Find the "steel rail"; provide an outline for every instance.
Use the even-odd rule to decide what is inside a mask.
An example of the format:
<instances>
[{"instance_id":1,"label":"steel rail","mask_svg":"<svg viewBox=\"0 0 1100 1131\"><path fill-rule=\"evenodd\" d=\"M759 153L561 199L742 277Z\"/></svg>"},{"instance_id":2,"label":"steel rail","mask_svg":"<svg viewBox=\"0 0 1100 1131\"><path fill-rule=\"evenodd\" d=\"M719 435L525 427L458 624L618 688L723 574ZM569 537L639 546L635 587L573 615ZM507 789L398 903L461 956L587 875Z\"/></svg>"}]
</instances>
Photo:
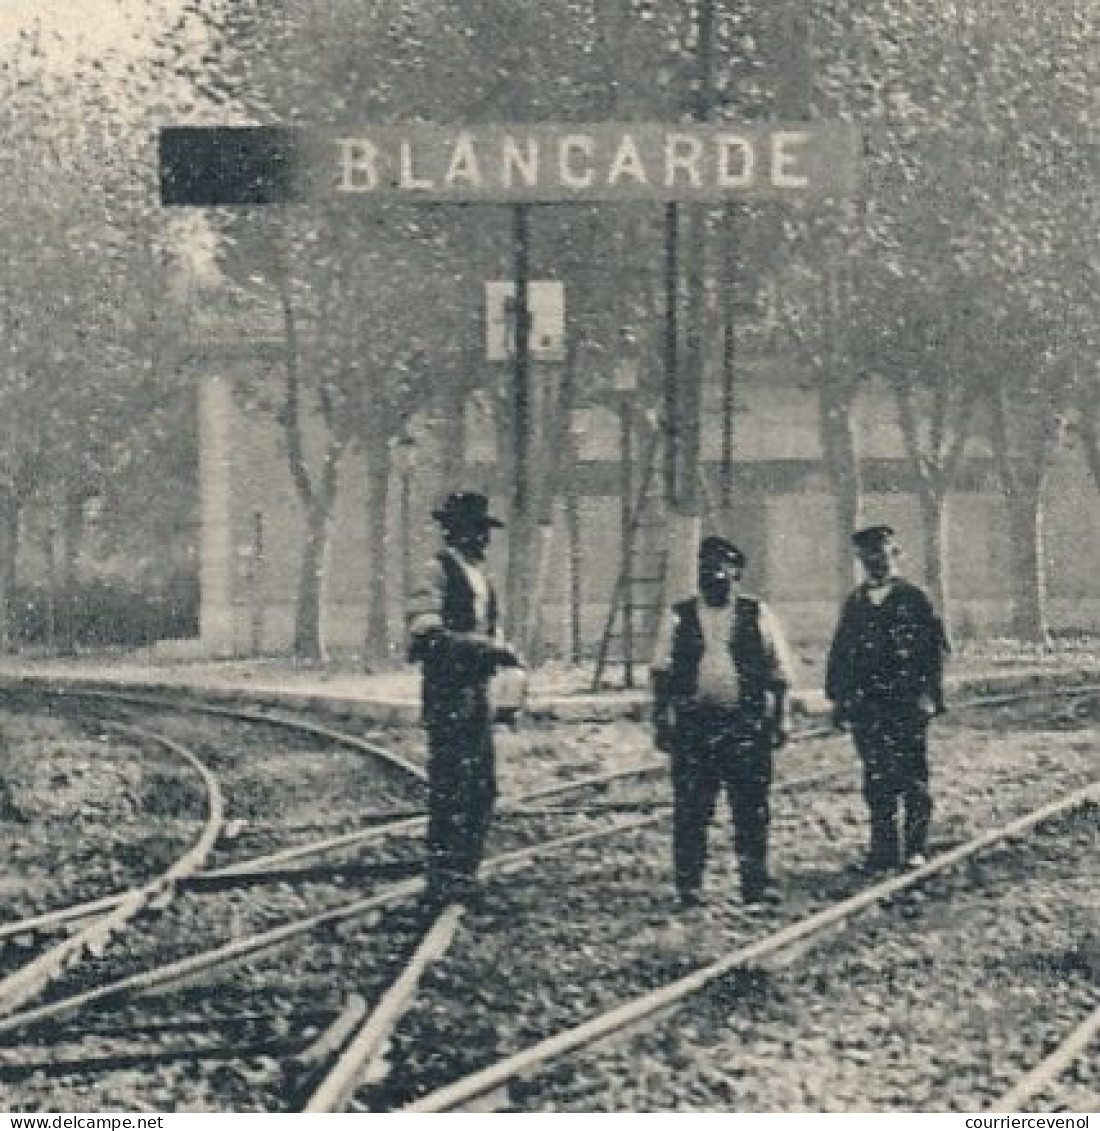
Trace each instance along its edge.
<instances>
[{"instance_id":1,"label":"steel rail","mask_svg":"<svg viewBox=\"0 0 1100 1131\"><path fill-rule=\"evenodd\" d=\"M351 832L256 857L249 861L214 870L208 874L218 879L268 870L294 860L359 846L389 835L422 830L426 825L426 816L410 816L394 822ZM654 760L536 789L525 794L502 798L497 807L497 813L517 812L532 802L613 783L634 776L644 777L667 770L667 762ZM21 934L47 929L109 910L124 897L120 893L0 925L0 941ZM969 700L958 705L959 709L1005 706L1045 697L1070 697L1100 693L1100 685L1079 685L1071 687L1048 689L1039 688ZM143 705L178 707L264 722L274 721L267 714L256 712L239 713L212 705L179 703L173 700L85 690L71 694L100 698L123 699ZM790 741L791 745L838 735L831 727L795 732ZM359 744L364 741L354 736L323 728L337 741ZM311 723L285 718L278 725L310 729ZM808 777L791 784L809 784ZM70 693L55 689L54 696ZM821 781L832 775L824 772ZM374 752L374 744L366 744Z\"/></svg>"},{"instance_id":2,"label":"steel rail","mask_svg":"<svg viewBox=\"0 0 1100 1131\"><path fill-rule=\"evenodd\" d=\"M156 707L184 713L196 713L236 720L266 724L327 739L335 744L376 757L423 784L427 782L427 773L423 767L395 752L368 740L303 719L280 713L220 706L215 704L151 695L84 688L65 689L61 688L34 689L46 694L63 697L89 698L147 707Z\"/></svg>"},{"instance_id":3,"label":"steel rail","mask_svg":"<svg viewBox=\"0 0 1100 1131\"><path fill-rule=\"evenodd\" d=\"M395 822L340 834L329 838L283 849L199 874L203 879L228 880L238 876L245 878L257 873L273 870L284 864L345 849L356 848L390 836L424 831L427 823L426 816L404 817ZM38 914L21 920L0 924L0 941L41 930L51 930L71 922L109 911L121 902L126 893L114 893L91 901ZM497 807L497 813L509 813L516 807L541 798L612 782L618 778L647 774L663 766L646 766L632 767L566 783L560 783L510 798L503 799Z\"/></svg>"},{"instance_id":4,"label":"steel rail","mask_svg":"<svg viewBox=\"0 0 1100 1131\"><path fill-rule=\"evenodd\" d=\"M1100 1038L1100 1005L1089 1016L1069 1033L1056 1049L1023 1076L987 1110L993 1113L1022 1112L1028 1102L1048 1090L1085 1052L1092 1043Z\"/></svg>"},{"instance_id":5,"label":"steel rail","mask_svg":"<svg viewBox=\"0 0 1100 1131\"><path fill-rule=\"evenodd\" d=\"M456 903L445 908L432 924L397 978L382 996L375 1008L360 1026L329 1072L310 1096L302 1109L303 1113L331 1113L345 1110L361 1080L377 1059L390 1034L409 1006L427 969L444 954L455 936L464 908Z\"/></svg>"},{"instance_id":6,"label":"steel rail","mask_svg":"<svg viewBox=\"0 0 1100 1131\"><path fill-rule=\"evenodd\" d=\"M207 879L215 881L240 877L246 879L254 874L272 870L284 863L345 848L355 847L396 833L421 829L425 823L422 817L367 829L251 858L240 863L197 873L195 877L197 882ZM24 919L0 925L0 941L24 934L54 929L73 921L84 919L114 909L125 897L127 893L116 893L90 901L43 913Z\"/></svg>"},{"instance_id":7,"label":"steel rail","mask_svg":"<svg viewBox=\"0 0 1100 1131\"><path fill-rule=\"evenodd\" d=\"M579 779L572 782L560 783L531 793L521 798L518 797L502 805L501 809L506 810L511 806L542 796L552 796L622 779L622 778L636 775L647 776L651 773L663 769L663 763L648 764L609 772L589 779ZM1048 697L1077 696L1100 692L1100 688L1079 686L1079 687L1052 690L1038 689L1017 694L989 697L977 703L965 705L979 707L992 706L1027 701L1032 699ZM340 732L330 731L326 728L315 728L308 724L303 725L296 721L275 720L270 716L211 708L211 713L228 715L235 718L250 718L262 723L270 723L274 722L278 725L286 725L323 734L324 736L337 741L343 741L349 739L356 744L360 741L353 736L341 735ZM632 822L625 822L612 829L593 834L582 834L576 837L563 838L560 844L574 843L605 835L613 835L619 832L642 827L651 823L651 819ZM552 850L550 845L540 845L499 859L494 863L504 872L519 863L521 858ZM372 833L384 835L396 830L391 826L384 826L362 833L345 834L343 838L334 838L345 843L354 843L365 836L369 837ZM792 741L804 741L809 738L823 737L835 733L829 730L810 733L804 732L794 737ZM836 771L814 775L814 777L801 779L789 784L802 785L809 781L826 779L836 776ZM377 1048L385 1034L381 1038L368 1040L366 1058L368 1062L377 1052ZM385 1024L386 1032L399 1019L400 1011L394 1007L389 1010L390 1015ZM928 870L933 871L949 865L950 859L954 854L935 860ZM369 1036L377 1022L375 1020L376 1015L385 1017L387 1012L384 1009L381 1015L377 1011L368 1022L365 1031ZM905 886L920 879L924 873L924 869L905 878L906 883L900 886ZM397 891L386 893L381 899L386 902L403 897ZM414 818L406 822L400 822L408 826L423 825L423 819ZM415 880L397 887L414 889L418 886ZM9 1019L16 1024L10 1026L6 1024L2 1028L19 1027L19 1017ZM357 1078L361 1078L363 1067L362 1061L357 1070L358 1074ZM95 901L102 906L112 900L107 896L107 900ZM7 924L1 930L15 928L18 924ZM308 855L312 846L302 846ZM169 702L168 706L175 708L180 705ZM512 810L526 816L523 810ZM370 907L362 906L360 910L367 911ZM22 930L26 930L28 920L22 926ZM417 1106L407 1110L420 1110ZM161 736L149 736L159 740ZM538 815L536 810L529 815ZM268 932L268 934L278 933L278 929L274 932ZM221 871L231 872L232 868ZM360 1047L360 1057L364 1055ZM399 982L405 980L403 975ZM366 904L373 903L369 899ZM27 1024L33 1023L30 1019ZM182 1055L188 1055L185 1051ZM326 1108L321 1110L331 1110Z\"/></svg>"},{"instance_id":8,"label":"steel rail","mask_svg":"<svg viewBox=\"0 0 1100 1131\"><path fill-rule=\"evenodd\" d=\"M202 877L227 880L237 876L245 878L257 873L273 870L284 864L345 849L356 848L390 836L424 831L427 823L426 816L404 817L395 822L340 834L329 838L283 849L202 873ZM124 897L126 893L116 893L90 901L38 914L34 916L0 925L0 941L41 930L48 930L113 909ZM514 807L543 797L600 785L620 777L652 772L658 766L644 766L611 772L565 784L559 784L502 800L496 811L500 813L510 813Z\"/></svg>"},{"instance_id":9,"label":"steel rail","mask_svg":"<svg viewBox=\"0 0 1100 1131\"><path fill-rule=\"evenodd\" d=\"M1086 805L1100 803L1100 782L1094 782L981 835L903 875L887 879L747 945L656 990L626 1002L583 1023L560 1032L494 1064L443 1087L398 1110L409 1113L454 1111L471 1102L506 1087L512 1080L531 1073L569 1053L579 1051L682 1002L730 973L759 965L793 946L802 946L814 937L824 935L866 910L904 892L931 877L991 847L1030 831L1036 826Z\"/></svg>"},{"instance_id":10,"label":"steel rail","mask_svg":"<svg viewBox=\"0 0 1100 1131\"><path fill-rule=\"evenodd\" d=\"M292 1058L289 1071L301 1075L314 1072L346 1046L368 1013L367 1000L355 992L348 998L339 1012L330 1022L319 1036Z\"/></svg>"},{"instance_id":11,"label":"steel rail","mask_svg":"<svg viewBox=\"0 0 1100 1131\"><path fill-rule=\"evenodd\" d=\"M132 737L158 744L182 759L196 771L205 786L207 817L196 841L161 874L123 894L111 910L82 929L51 947L17 970L0 980L0 1016L13 1013L85 954L102 950L113 936L141 912L166 895L171 896L174 884L196 872L212 850L225 821L225 801L217 779L205 764L191 751L170 739L141 728L112 723L112 728Z\"/></svg>"},{"instance_id":12,"label":"steel rail","mask_svg":"<svg viewBox=\"0 0 1100 1131\"><path fill-rule=\"evenodd\" d=\"M21 1082L32 1077L53 1078L152 1068L183 1063L236 1063L258 1057L278 1057L286 1054L288 1045L285 1039L273 1038L267 1041L248 1043L228 1041L218 1045L135 1051L67 1059L50 1058L42 1061L0 1062L0 1081L7 1083Z\"/></svg>"},{"instance_id":13,"label":"steel rail","mask_svg":"<svg viewBox=\"0 0 1100 1131\"><path fill-rule=\"evenodd\" d=\"M285 863L361 846L389 836L422 831L426 826L426 816L414 816L364 830L357 830L260 856L204 874L221 880L275 869ZM532 802L613 783L634 776L645 777L667 771L667 762L655 760L537 789L521 795L502 798L496 809L501 814L521 811ZM124 897L121 892L83 903L0 925L0 941L38 930L47 930L110 910ZM1100 693L1100 685L1079 685L1071 687L1049 689L1039 688L964 701L958 704L958 710L1005 706L1042 698L1066 698ZM790 745L836 736L840 733L831 728L816 728L792 734ZM239 717L232 710L211 705L179 704L172 700L152 699L150 705L182 706L188 709L208 709L213 713ZM72 693L101 698L120 697L108 692L81 691ZM332 736L356 744L363 740L337 731ZM288 719L280 724L291 728L309 723ZM258 712L253 715L258 722L272 721L268 715ZM801 786L812 783L813 778L807 777L789 784ZM144 704L147 700L139 695L121 697ZM825 771L818 778L823 781L838 771ZM55 690L56 696L67 693Z\"/></svg>"},{"instance_id":14,"label":"steel rail","mask_svg":"<svg viewBox=\"0 0 1100 1131\"><path fill-rule=\"evenodd\" d=\"M0 1035L72 1014L88 1006L101 1004L191 981L207 972L277 948L321 928L352 920L416 896L424 890L423 878L399 882L383 892L239 939L138 974L129 976L22 1012L0 1017ZM483 873L490 875L507 874L528 865L539 856L644 827L652 822L647 818L636 818L618 822L605 828L578 833L491 858L483 866Z\"/></svg>"}]
</instances>

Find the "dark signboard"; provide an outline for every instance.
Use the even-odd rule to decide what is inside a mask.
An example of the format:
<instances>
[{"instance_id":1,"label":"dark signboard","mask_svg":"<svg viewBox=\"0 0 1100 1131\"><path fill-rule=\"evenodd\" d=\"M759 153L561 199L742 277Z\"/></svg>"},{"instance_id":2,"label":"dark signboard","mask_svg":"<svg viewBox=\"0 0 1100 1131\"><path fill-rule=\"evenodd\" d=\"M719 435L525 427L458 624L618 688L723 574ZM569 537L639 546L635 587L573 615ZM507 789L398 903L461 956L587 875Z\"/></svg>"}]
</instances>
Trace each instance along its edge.
<instances>
[{"instance_id":1,"label":"dark signboard","mask_svg":"<svg viewBox=\"0 0 1100 1131\"><path fill-rule=\"evenodd\" d=\"M677 126L648 123L602 123L598 124L503 124L457 127L417 124L369 128L322 138L280 127L204 128L176 127L163 130L160 139L162 201L172 205L257 204L314 200L397 200L414 203L654 201L717 202L739 198L824 200L850 196L859 183L859 132L840 123L785 124L745 127L728 124Z\"/></svg>"}]
</instances>

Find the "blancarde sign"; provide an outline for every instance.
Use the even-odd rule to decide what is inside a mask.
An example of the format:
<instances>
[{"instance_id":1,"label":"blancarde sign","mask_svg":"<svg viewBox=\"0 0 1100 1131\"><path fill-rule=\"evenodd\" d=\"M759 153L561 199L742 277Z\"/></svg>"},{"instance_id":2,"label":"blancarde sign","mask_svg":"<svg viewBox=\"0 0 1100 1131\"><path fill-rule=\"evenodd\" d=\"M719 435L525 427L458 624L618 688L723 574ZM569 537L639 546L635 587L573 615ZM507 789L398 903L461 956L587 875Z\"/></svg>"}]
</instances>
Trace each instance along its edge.
<instances>
[{"instance_id":1,"label":"blancarde sign","mask_svg":"<svg viewBox=\"0 0 1100 1131\"><path fill-rule=\"evenodd\" d=\"M172 127L160 131L161 200L169 205L254 204L318 200L386 200L410 203L541 203L631 201L715 203L737 198L816 200L849 196L859 184L859 131L842 123L772 124L752 127L724 124L676 126L650 123L517 124L456 127L421 124L364 128L325 138L281 127Z\"/></svg>"}]
</instances>

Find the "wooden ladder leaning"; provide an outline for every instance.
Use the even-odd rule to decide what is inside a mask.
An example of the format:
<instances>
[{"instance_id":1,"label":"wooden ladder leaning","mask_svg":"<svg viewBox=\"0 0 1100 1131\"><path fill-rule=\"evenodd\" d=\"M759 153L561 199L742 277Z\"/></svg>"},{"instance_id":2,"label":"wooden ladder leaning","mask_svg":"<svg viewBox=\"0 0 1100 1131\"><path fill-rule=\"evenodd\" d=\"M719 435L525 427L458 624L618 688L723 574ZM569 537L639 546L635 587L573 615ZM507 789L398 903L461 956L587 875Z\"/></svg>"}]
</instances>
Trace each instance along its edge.
<instances>
[{"instance_id":1,"label":"wooden ladder leaning","mask_svg":"<svg viewBox=\"0 0 1100 1131\"><path fill-rule=\"evenodd\" d=\"M615 583L597 654L592 690L599 690L603 685L615 642L619 642L619 659L623 666L625 687L634 687L634 670L643 657L648 663L663 603L667 558L664 516L663 477L659 472L662 460L662 429L655 428L643 458L641 483L633 501L628 527L629 539L620 556L620 568ZM659 534L655 551L643 555L642 536L655 531ZM645 563L645 573L638 574L636 570L641 561Z\"/></svg>"},{"instance_id":2,"label":"wooden ladder leaning","mask_svg":"<svg viewBox=\"0 0 1100 1131\"><path fill-rule=\"evenodd\" d=\"M660 472L663 462L663 429L656 428L644 457L641 483L634 499L628 528L629 538L614 587L598 650L591 691L599 691L603 686L608 667L614 660L612 653L614 642L619 641L625 688L635 687L635 669L641 662L650 663L661 618L664 614L668 553L664 491L664 477ZM720 526L716 505L705 474L700 468L699 483L705 521L716 529ZM642 536L657 531L656 548L651 538L647 547L640 546ZM634 572L640 561L647 569L642 575Z\"/></svg>"}]
</instances>

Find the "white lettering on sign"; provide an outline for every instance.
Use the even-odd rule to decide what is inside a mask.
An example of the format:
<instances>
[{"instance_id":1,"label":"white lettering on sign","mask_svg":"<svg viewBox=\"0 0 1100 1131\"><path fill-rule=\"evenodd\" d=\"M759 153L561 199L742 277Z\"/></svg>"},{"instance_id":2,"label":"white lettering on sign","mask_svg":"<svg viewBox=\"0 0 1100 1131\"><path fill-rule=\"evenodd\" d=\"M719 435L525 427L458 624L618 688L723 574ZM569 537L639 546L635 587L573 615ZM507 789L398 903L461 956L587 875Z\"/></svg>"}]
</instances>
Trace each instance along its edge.
<instances>
[{"instance_id":1,"label":"white lettering on sign","mask_svg":"<svg viewBox=\"0 0 1100 1131\"><path fill-rule=\"evenodd\" d=\"M458 180L463 180L471 187L481 187L481 176L473 139L469 134L461 134L455 142L448 168L444 176L444 183L453 188Z\"/></svg>"},{"instance_id":2,"label":"white lettering on sign","mask_svg":"<svg viewBox=\"0 0 1100 1131\"><path fill-rule=\"evenodd\" d=\"M591 185L594 175L591 166L591 159L594 146L593 138L585 135L571 134L563 137L559 144L559 171L562 185L574 189L584 189ZM574 156L580 154L586 161L583 172L577 172L573 162Z\"/></svg>"},{"instance_id":3,"label":"white lettering on sign","mask_svg":"<svg viewBox=\"0 0 1100 1131\"><path fill-rule=\"evenodd\" d=\"M337 184L338 191L355 193L371 191L376 188L378 181L376 166L377 149L369 140L354 138L340 138L336 143L340 151L339 167L340 171L340 178Z\"/></svg>"},{"instance_id":4,"label":"white lettering on sign","mask_svg":"<svg viewBox=\"0 0 1100 1131\"><path fill-rule=\"evenodd\" d=\"M676 183L676 171L683 171L687 173L688 179L687 184L695 188L701 187L702 181L699 166L703 151L702 139L694 135L682 134L670 134L666 140L665 153L665 187L673 187Z\"/></svg>"},{"instance_id":5,"label":"white lettering on sign","mask_svg":"<svg viewBox=\"0 0 1100 1131\"><path fill-rule=\"evenodd\" d=\"M526 138L526 153L521 153L513 136L506 136L503 140L503 185L510 189L513 184L513 171L523 177L524 184L530 188L538 184L539 152L537 139Z\"/></svg>"},{"instance_id":6,"label":"white lettering on sign","mask_svg":"<svg viewBox=\"0 0 1100 1131\"><path fill-rule=\"evenodd\" d=\"M414 191L421 190L430 190L435 187L432 179L416 177L413 165L413 157L411 144L407 141L402 141L399 149L400 157L400 166L399 183L400 187Z\"/></svg>"},{"instance_id":7,"label":"white lettering on sign","mask_svg":"<svg viewBox=\"0 0 1100 1131\"><path fill-rule=\"evenodd\" d=\"M611 200L720 202L737 196L831 198L852 194L859 182L859 134L841 123L779 124L766 126L699 124L672 127L651 123L604 123L595 125L476 125L458 130L426 124L380 126L359 137L335 139L335 176L330 155L302 162L303 168L320 170L326 181L321 190L345 194L406 195L421 201L584 201Z\"/></svg>"},{"instance_id":8,"label":"white lettering on sign","mask_svg":"<svg viewBox=\"0 0 1100 1131\"><path fill-rule=\"evenodd\" d=\"M750 141L743 137L731 134L721 134L717 140L717 165L716 176L718 185L722 188L745 188L752 183L755 165L755 151Z\"/></svg>"},{"instance_id":9,"label":"white lettering on sign","mask_svg":"<svg viewBox=\"0 0 1100 1131\"><path fill-rule=\"evenodd\" d=\"M631 134L625 134L622 138L612 160L607 179L607 183L612 186L616 184L624 177L631 177L639 184L647 184L647 174L636 144Z\"/></svg>"},{"instance_id":10,"label":"white lettering on sign","mask_svg":"<svg viewBox=\"0 0 1100 1131\"><path fill-rule=\"evenodd\" d=\"M787 131L779 130L772 135L771 180L775 186L783 188L805 188L809 182L806 175L794 171L799 159L798 154L790 152L791 148L805 143L809 135L804 131Z\"/></svg>"}]
</instances>

